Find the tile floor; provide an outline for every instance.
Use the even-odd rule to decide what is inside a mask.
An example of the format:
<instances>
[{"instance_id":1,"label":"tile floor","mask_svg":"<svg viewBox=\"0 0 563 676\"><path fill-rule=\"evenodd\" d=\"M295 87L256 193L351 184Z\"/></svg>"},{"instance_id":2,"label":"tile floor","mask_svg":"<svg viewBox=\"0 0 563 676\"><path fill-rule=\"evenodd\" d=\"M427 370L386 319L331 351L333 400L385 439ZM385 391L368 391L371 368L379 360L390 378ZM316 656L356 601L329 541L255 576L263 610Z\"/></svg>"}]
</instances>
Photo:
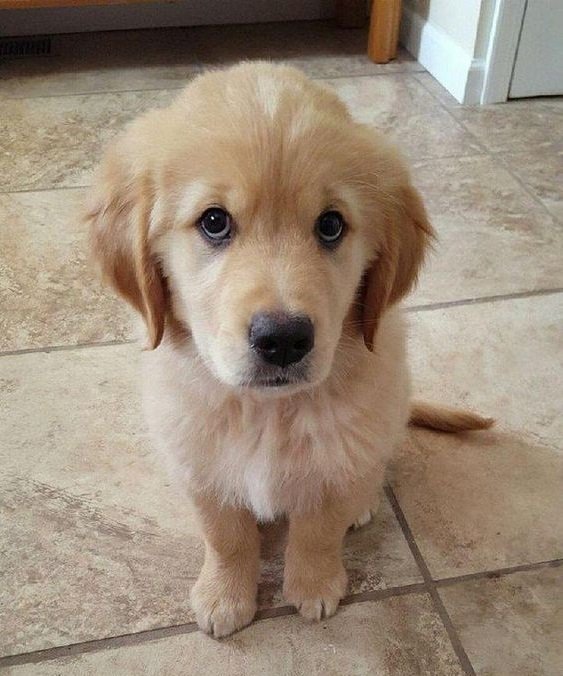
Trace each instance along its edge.
<instances>
[{"instance_id":1,"label":"tile floor","mask_svg":"<svg viewBox=\"0 0 563 676\"><path fill-rule=\"evenodd\" d=\"M563 674L563 387L563 99L524 100L482 109L461 107L404 52L388 66L375 66L364 57L365 32L337 30L325 23L101 34L55 38L53 57L0 63L0 668L11 674L401 674ZM93 279L86 262L85 233L76 215L103 143L140 111L165 104L186 81L205 66L228 63L244 57L289 61L338 89L356 116L394 135L409 157L441 241L410 302L412 369L417 392L427 398L472 407L498 418L499 426L489 433L452 437L420 431L412 433L390 471L387 499L373 524L347 538L346 560L350 575L349 597L335 618L317 625L308 625L284 606L280 592L284 524L264 528L264 566L258 622L235 636L218 643L196 631L187 597L202 560L202 549L186 506L149 449L139 411L136 366L139 348L131 342L130 313Z\"/></svg>"}]
</instances>

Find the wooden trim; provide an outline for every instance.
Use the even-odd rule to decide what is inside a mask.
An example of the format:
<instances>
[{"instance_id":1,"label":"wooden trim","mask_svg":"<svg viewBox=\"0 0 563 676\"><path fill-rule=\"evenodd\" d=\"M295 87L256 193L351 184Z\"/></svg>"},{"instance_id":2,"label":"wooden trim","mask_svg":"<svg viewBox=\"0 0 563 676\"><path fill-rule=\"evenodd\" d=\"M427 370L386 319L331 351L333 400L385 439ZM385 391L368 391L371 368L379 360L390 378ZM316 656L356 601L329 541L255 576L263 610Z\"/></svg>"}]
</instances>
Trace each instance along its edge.
<instances>
[{"instance_id":1,"label":"wooden trim","mask_svg":"<svg viewBox=\"0 0 563 676\"><path fill-rule=\"evenodd\" d=\"M153 2L156 0L0 0L0 10L5 9L25 9L48 8L78 7L102 5L135 4Z\"/></svg>"},{"instance_id":2,"label":"wooden trim","mask_svg":"<svg viewBox=\"0 0 563 676\"><path fill-rule=\"evenodd\" d=\"M370 28L368 42L368 56L376 63L386 63L396 56L397 51L401 13L401 0L373 0L370 21Z\"/></svg>"}]
</instances>

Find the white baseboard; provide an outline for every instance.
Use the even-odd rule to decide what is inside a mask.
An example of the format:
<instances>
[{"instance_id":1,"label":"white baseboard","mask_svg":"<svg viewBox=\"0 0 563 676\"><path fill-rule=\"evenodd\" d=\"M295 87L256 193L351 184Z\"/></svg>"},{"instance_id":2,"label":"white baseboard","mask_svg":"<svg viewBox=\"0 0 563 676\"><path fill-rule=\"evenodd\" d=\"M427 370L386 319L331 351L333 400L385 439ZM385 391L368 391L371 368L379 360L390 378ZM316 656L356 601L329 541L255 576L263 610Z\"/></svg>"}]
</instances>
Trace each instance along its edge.
<instances>
[{"instance_id":1,"label":"white baseboard","mask_svg":"<svg viewBox=\"0 0 563 676\"><path fill-rule=\"evenodd\" d=\"M476 104L480 102L484 76L484 61L480 59L474 59L442 30L424 20L421 16L408 7L404 7L401 28L400 40L403 45L460 103L471 104Z\"/></svg>"},{"instance_id":2,"label":"white baseboard","mask_svg":"<svg viewBox=\"0 0 563 676\"><path fill-rule=\"evenodd\" d=\"M0 36L13 36L160 27L253 23L303 20L311 20L334 17L335 11L335 0L285 0L281 2L266 0L163 0L154 2L76 7L5 10L0 10Z\"/></svg>"},{"instance_id":3,"label":"white baseboard","mask_svg":"<svg viewBox=\"0 0 563 676\"><path fill-rule=\"evenodd\" d=\"M463 103L467 105L476 105L482 103L482 95L484 86L485 74L485 59L472 59L471 65L468 73Z\"/></svg>"}]
</instances>

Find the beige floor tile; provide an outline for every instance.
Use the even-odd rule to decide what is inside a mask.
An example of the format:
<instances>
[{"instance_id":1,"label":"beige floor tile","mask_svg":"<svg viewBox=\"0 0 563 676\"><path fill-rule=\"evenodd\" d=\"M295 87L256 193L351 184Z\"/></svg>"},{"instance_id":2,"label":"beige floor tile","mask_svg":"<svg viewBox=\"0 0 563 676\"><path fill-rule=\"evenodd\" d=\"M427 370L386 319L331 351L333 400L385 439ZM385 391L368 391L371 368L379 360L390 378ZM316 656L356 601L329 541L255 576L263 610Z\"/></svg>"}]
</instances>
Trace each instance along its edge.
<instances>
[{"instance_id":1,"label":"beige floor tile","mask_svg":"<svg viewBox=\"0 0 563 676\"><path fill-rule=\"evenodd\" d=\"M130 314L114 294L103 288L88 261L87 231L80 218L85 190L61 190L24 193L0 194L0 307L0 351L123 339L130 336Z\"/></svg>"},{"instance_id":2,"label":"beige floor tile","mask_svg":"<svg viewBox=\"0 0 563 676\"><path fill-rule=\"evenodd\" d=\"M560 414L563 383L563 358L560 339L563 334L563 293L548 296L429 311L411 315L411 357L417 397L470 408L498 418L498 427L488 432L451 436L419 430L412 434L410 442L396 460L392 482L411 529L435 579L563 557L563 444L563 421Z\"/></svg>"},{"instance_id":3,"label":"beige floor tile","mask_svg":"<svg viewBox=\"0 0 563 676\"><path fill-rule=\"evenodd\" d=\"M0 592L0 625L12 628L0 633L3 655L192 621L187 593L202 563L202 547L186 501L178 490L171 487L157 455L149 447L139 409L137 378L138 346L128 345L0 357L0 426L4 442L0 449L0 540L3 544ZM347 537L345 556L350 573L352 593L421 581L396 519L386 502L373 524ZM265 538L264 582L260 591L261 607L281 604L281 555L283 530L270 528Z\"/></svg>"},{"instance_id":4,"label":"beige floor tile","mask_svg":"<svg viewBox=\"0 0 563 676\"><path fill-rule=\"evenodd\" d=\"M452 113L483 145L489 152L525 152L529 150L551 152L561 149L563 142L563 97L511 101L501 104L482 106L453 108Z\"/></svg>"},{"instance_id":5,"label":"beige floor tile","mask_svg":"<svg viewBox=\"0 0 563 676\"><path fill-rule=\"evenodd\" d=\"M448 610L476 672L482 676L555 676L563 673L563 645L561 639L563 635L563 566L512 574L498 578L471 581L441 589L440 594Z\"/></svg>"},{"instance_id":6,"label":"beige floor tile","mask_svg":"<svg viewBox=\"0 0 563 676\"><path fill-rule=\"evenodd\" d=\"M295 616L264 620L220 643L199 633L177 636L132 646L7 669L6 676L48 676L74 674L89 676L96 674L117 673L123 676L135 675L224 674L231 676L292 676L306 674L322 676L368 676L397 676L451 676L463 673L452 650L445 631L426 596L410 595L373 603L363 603L342 608L336 616L325 622L314 624L307 623Z\"/></svg>"},{"instance_id":7,"label":"beige floor tile","mask_svg":"<svg viewBox=\"0 0 563 676\"><path fill-rule=\"evenodd\" d=\"M5 61L2 65L2 77L0 81L0 96L15 97L46 96L128 90L159 89L181 87L200 69L193 45L193 36L189 29L171 28L150 30L71 34L52 37L52 55L48 57Z\"/></svg>"},{"instance_id":8,"label":"beige floor tile","mask_svg":"<svg viewBox=\"0 0 563 676\"><path fill-rule=\"evenodd\" d=\"M385 75L376 77L340 78L327 81L338 93L348 105L355 118L362 122L372 125L392 137L405 154L412 159L421 159L438 157L470 155L482 152L475 140L444 110L433 96L411 75Z\"/></svg>"},{"instance_id":9,"label":"beige floor tile","mask_svg":"<svg viewBox=\"0 0 563 676\"><path fill-rule=\"evenodd\" d=\"M563 287L563 231L549 214L517 182L498 159L486 156L473 157L415 162L412 167L415 183L422 192L431 219L437 231L438 240L424 270L417 291L407 299L409 305L439 302L549 288Z\"/></svg>"},{"instance_id":10,"label":"beige floor tile","mask_svg":"<svg viewBox=\"0 0 563 676\"><path fill-rule=\"evenodd\" d=\"M135 378L138 349L130 345L0 358L1 425L3 441L0 452L2 571L0 625L11 629L0 632L3 655L193 620L187 594L202 561L202 548L186 504L170 486L160 462L150 450L141 424Z\"/></svg>"},{"instance_id":11,"label":"beige floor tile","mask_svg":"<svg viewBox=\"0 0 563 676\"><path fill-rule=\"evenodd\" d=\"M558 220L563 222L563 148L558 151L545 152L532 150L521 153L510 153L503 155L503 160L509 168L544 205Z\"/></svg>"},{"instance_id":12,"label":"beige floor tile","mask_svg":"<svg viewBox=\"0 0 563 676\"><path fill-rule=\"evenodd\" d=\"M0 157L0 191L26 190L87 185L104 143L131 119L144 110L167 104L177 93L175 89L162 91L130 92L20 99L5 99L0 102L0 132L5 148ZM418 158L441 156L445 154L461 155L479 152L471 139L415 79L396 76L379 76L371 78L340 78L330 81L351 105L356 115L399 138L405 150ZM410 115L412 106L416 107L417 113Z\"/></svg>"},{"instance_id":13,"label":"beige floor tile","mask_svg":"<svg viewBox=\"0 0 563 676\"><path fill-rule=\"evenodd\" d=\"M0 136L3 146L0 155L0 191L39 189L88 185L92 170L99 158L104 144L131 119L144 110L164 104L177 92L158 92L124 93L20 99L0 99Z\"/></svg>"}]
</instances>

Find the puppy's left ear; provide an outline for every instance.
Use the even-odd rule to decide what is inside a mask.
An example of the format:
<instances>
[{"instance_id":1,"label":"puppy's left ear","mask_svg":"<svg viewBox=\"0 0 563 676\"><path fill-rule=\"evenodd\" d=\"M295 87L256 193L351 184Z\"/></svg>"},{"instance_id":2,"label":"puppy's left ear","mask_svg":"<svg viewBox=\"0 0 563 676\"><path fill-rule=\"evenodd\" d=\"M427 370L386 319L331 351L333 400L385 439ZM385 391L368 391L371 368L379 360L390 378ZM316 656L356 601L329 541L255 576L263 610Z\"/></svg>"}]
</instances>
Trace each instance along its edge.
<instances>
[{"instance_id":1,"label":"puppy's left ear","mask_svg":"<svg viewBox=\"0 0 563 676\"><path fill-rule=\"evenodd\" d=\"M384 239L376 258L366 272L363 285L362 324L364 341L368 349L372 351L379 322L384 311L390 306L397 302L410 291L415 284L427 249L435 235L419 193L412 185L408 184L400 188L397 200L387 223Z\"/></svg>"}]
</instances>

